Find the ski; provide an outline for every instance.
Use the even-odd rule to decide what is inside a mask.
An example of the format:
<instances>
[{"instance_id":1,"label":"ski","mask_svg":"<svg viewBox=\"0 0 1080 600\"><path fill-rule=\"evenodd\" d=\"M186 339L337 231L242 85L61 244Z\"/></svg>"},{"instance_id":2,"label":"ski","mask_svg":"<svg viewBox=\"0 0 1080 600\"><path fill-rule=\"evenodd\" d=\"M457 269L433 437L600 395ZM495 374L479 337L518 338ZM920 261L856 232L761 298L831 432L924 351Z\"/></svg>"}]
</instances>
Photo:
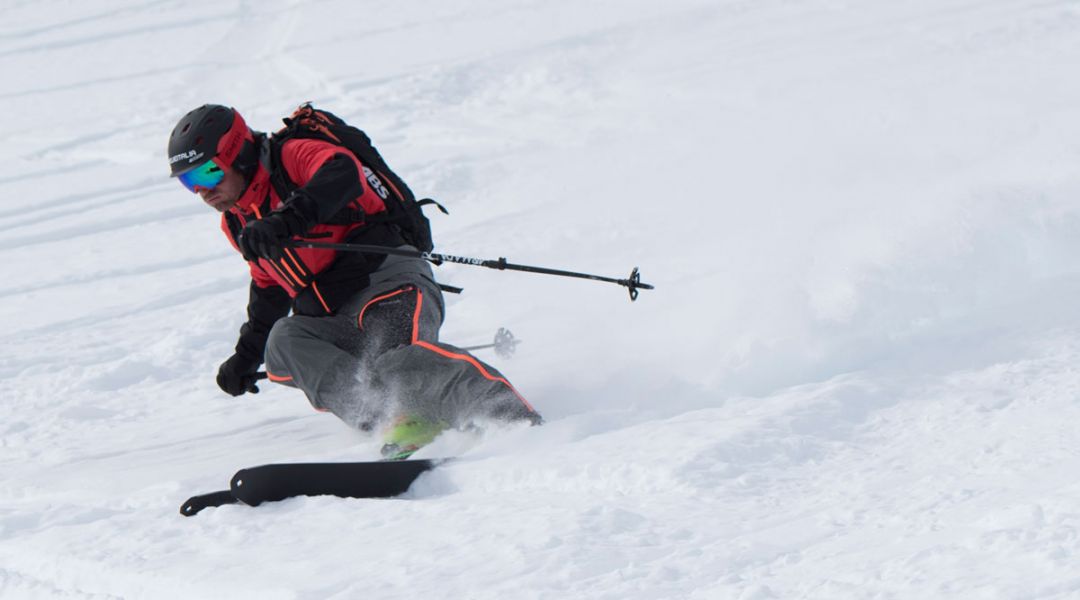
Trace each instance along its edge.
<instances>
[{"instance_id":1,"label":"ski","mask_svg":"<svg viewBox=\"0 0 1080 600\"><path fill-rule=\"evenodd\" d=\"M421 474L451 459L411 459L407 460L324 463L290 463L270 464L241 469L232 477L229 489L191 497L181 506L180 513L185 516L192 516L206 508L238 503L253 506L297 496L331 495L346 498L390 498L404 493Z\"/></svg>"},{"instance_id":2,"label":"ski","mask_svg":"<svg viewBox=\"0 0 1080 600\"><path fill-rule=\"evenodd\" d=\"M180 511L183 516L192 516L206 508L238 503L239 502L232 493L231 490L223 490L201 495L194 496L186 501L181 507Z\"/></svg>"}]
</instances>

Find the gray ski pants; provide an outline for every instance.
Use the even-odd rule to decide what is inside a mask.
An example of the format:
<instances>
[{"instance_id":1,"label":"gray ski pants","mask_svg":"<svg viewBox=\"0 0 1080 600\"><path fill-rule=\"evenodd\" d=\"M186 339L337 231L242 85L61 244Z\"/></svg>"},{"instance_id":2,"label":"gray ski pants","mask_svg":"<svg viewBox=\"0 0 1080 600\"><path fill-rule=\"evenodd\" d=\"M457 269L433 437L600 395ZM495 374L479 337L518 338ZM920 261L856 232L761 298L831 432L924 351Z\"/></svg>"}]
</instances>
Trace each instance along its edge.
<instances>
[{"instance_id":1,"label":"gray ski pants","mask_svg":"<svg viewBox=\"0 0 1080 600\"><path fill-rule=\"evenodd\" d=\"M373 276L371 285L345 303L333 316L317 317L293 315L279 320L271 330L265 356L267 371L271 381L301 389L317 410L332 412L348 424L368 430L401 416L414 416L459 427L477 419L540 422L540 417L500 372L461 349L438 341L438 333L443 320L443 298L426 261L390 256Z\"/></svg>"}]
</instances>

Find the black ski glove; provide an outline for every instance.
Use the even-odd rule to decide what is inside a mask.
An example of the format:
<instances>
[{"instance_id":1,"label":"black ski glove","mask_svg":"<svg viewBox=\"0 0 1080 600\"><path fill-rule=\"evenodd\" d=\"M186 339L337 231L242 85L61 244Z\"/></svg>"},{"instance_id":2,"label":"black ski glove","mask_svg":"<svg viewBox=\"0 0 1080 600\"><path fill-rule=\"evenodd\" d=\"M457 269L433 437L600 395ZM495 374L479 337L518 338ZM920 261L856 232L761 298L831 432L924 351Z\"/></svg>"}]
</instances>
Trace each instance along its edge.
<instances>
[{"instance_id":1,"label":"black ski glove","mask_svg":"<svg viewBox=\"0 0 1080 600\"><path fill-rule=\"evenodd\" d=\"M258 393L256 373L260 363L239 354L234 354L220 366L217 376L217 383L222 390L235 397L247 393Z\"/></svg>"},{"instance_id":2,"label":"black ski glove","mask_svg":"<svg viewBox=\"0 0 1080 600\"><path fill-rule=\"evenodd\" d=\"M238 245L244 258L248 261L252 261L259 257L275 260L280 260L283 256L283 249L290 238L307 230L302 221L294 211L286 209L274 212L261 219L248 223L241 232L238 241Z\"/></svg>"}]
</instances>

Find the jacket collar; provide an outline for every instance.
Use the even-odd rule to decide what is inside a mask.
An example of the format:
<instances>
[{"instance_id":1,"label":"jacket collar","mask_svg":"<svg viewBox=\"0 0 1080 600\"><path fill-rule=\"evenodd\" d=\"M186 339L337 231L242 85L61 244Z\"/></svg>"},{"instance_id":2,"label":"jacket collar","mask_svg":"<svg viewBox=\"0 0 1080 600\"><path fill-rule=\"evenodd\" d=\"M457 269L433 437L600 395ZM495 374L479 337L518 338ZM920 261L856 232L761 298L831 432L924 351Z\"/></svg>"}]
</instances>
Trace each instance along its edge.
<instances>
[{"instance_id":1,"label":"jacket collar","mask_svg":"<svg viewBox=\"0 0 1080 600\"><path fill-rule=\"evenodd\" d=\"M266 198L270 188L269 181L269 172L261 165L259 165L253 178L236 205L229 209L232 213L239 214L248 215L253 213L256 207L260 206Z\"/></svg>"}]
</instances>

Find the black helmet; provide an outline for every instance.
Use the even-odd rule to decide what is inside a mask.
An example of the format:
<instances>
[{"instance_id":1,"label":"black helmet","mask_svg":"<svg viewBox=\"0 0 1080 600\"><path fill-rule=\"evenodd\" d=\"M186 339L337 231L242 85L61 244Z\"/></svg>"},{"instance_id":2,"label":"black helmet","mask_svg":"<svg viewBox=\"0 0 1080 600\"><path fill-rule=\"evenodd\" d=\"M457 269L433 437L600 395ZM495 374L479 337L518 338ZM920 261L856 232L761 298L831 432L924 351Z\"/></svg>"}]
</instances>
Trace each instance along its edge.
<instances>
[{"instance_id":1,"label":"black helmet","mask_svg":"<svg viewBox=\"0 0 1080 600\"><path fill-rule=\"evenodd\" d=\"M176 177L201 165L215 157L219 157L222 165L233 166L244 150L247 155L253 150L253 135L241 116L235 109L221 105L207 104L191 111L181 118L170 135L168 146L168 153L172 178Z\"/></svg>"}]
</instances>

